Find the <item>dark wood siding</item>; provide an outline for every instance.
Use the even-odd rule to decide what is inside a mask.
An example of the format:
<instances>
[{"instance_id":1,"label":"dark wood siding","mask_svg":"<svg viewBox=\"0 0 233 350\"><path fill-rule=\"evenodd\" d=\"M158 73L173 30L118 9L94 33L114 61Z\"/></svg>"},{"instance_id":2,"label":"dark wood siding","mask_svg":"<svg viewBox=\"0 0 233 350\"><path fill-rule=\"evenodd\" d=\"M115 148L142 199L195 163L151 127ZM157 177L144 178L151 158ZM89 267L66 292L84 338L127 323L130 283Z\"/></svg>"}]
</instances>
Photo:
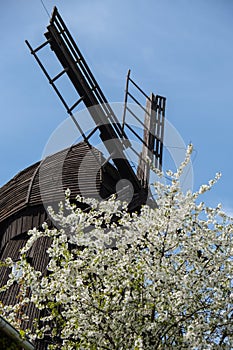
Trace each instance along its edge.
<instances>
[{"instance_id":1,"label":"dark wood siding","mask_svg":"<svg viewBox=\"0 0 233 350\"><path fill-rule=\"evenodd\" d=\"M93 197L99 196L105 198L115 192L115 184L119 179L119 174L111 164L107 163L104 170L99 166L104 160L102 154L97 150L93 148L91 153L88 146L84 142L71 147L69 150L64 150L46 158L44 161L36 163L21 172L0 189L0 250L8 240L19 234L25 232L34 227L39 227L46 219L46 210L48 205L56 205L59 201L64 200L64 192L68 187L71 191L71 198L75 198L77 194ZM58 186L58 178L61 166L62 168L62 178L60 182L62 186ZM43 196L41 196L41 187L43 191ZM80 183L83 185L80 190Z\"/></svg>"},{"instance_id":2,"label":"dark wood siding","mask_svg":"<svg viewBox=\"0 0 233 350\"><path fill-rule=\"evenodd\" d=\"M101 190L102 172L100 165L104 160L102 154L94 148L90 151L89 147L83 142L65 150L61 151L51 156L47 157L44 161L36 163L21 172L0 189L0 223L5 219L20 210L26 206L32 206L41 204L42 200L41 198L40 187L47 189L43 199L48 203L60 200L64 198L64 190L69 187L74 195L80 194L79 184L80 180L84 186L84 191L87 196L93 196L96 192ZM62 166L62 188L57 188L59 170ZM94 184L92 173L99 169L96 175L96 181ZM83 162L85 157L85 167Z\"/></svg>"},{"instance_id":3,"label":"dark wood siding","mask_svg":"<svg viewBox=\"0 0 233 350\"><path fill-rule=\"evenodd\" d=\"M46 209L48 205L56 206L58 202L64 199L64 192L68 187L71 191L71 197L73 200L78 193L90 197L94 197L98 196L105 198L114 193L116 183L120 178L116 169L109 163L105 164L104 169L99 166L105 161L100 151L94 148L90 151L89 147L83 142L48 157L44 161L38 162L22 171L0 189L0 260L10 257L16 262L19 258L19 251L25 244L28 238L27 231L35 227L39 229L46 220L50 226L51 224ZM46 273L46 267L48 263L48 256L46 252L50 244L49 238L42 238L37 240L28 255L32 264L36 269ZM4 304L14 304L19 291L18 285L14 284L8 291L1 294L0 299ZM21 324L22 328L32 327L33 318L39 318L39 313L33 305L29 304L23 311L29 315L29 322ZM4 285L7 281L10 271L6 268L0 268L0 285ZM35 348L42 350L48 348L44 343L39 342ZM45 189L41 196L41 188ZM83 185L80 190L80 183Z\"/></svg>"}]
</instances>

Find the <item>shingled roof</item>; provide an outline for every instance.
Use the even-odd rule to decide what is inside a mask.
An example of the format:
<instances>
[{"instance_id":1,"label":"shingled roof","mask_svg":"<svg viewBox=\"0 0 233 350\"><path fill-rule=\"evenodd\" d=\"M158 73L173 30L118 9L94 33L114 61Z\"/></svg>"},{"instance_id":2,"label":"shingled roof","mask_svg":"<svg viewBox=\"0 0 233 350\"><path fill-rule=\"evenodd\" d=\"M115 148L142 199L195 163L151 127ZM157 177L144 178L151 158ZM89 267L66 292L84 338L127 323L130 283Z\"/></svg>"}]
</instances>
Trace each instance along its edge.
<instances>
[{"instance_id":1,"label":"shingled roof","mask_svg":"<svg viewBox=\"0 0 233 350\"><path fill-rule=\"evenodd\" d=\"M102 153L94 148L90 149L86 143L82 142L45 158L45 160L36 163L32 165L20 172L0 189L0 223L16 213L27 207L31 207L43 204L47 205L64 199L64 193L67 188L71 189L71 194L75 197L78 193L87 197L95 197L99 195L106 197L115 191L114 187L117 180L119 180L119 175L114 167L107 163L104 170L100 166L104 160Z\"/></svg>"}]
</instances>

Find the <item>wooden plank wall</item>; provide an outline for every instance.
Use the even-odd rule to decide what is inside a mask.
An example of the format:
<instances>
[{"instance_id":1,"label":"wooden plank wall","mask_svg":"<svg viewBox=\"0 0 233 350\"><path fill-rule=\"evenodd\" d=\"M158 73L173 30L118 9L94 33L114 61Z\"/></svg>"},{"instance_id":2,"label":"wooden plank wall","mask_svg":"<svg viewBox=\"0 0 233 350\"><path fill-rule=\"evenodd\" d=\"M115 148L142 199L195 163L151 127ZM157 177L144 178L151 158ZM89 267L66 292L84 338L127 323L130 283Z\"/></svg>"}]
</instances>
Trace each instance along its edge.
<instances>
[{"instance_id":1,"label":"wooden plank wall","mask_svg":"<svg viewBox=\"0 0 233 350\"><path fill-rule=\"evenodd\" d=\"M43 199L49 203L60 200L64 198L64 189L69 187L74 194L80 194L79 181L84 185L84 191L87 196L91 196L96 193L96 189L100 192L102 175L99 162L103 162L102 154L97 150L93 148L93 155L86 143L82 142L72 147L68 150L64 150L46 158L42 163L38 162L17 174L16 176L0 189L0 222L17 212L28 205L36 205L41 204L40 186L46 189ZM62 176L62 181L63 189L57 187L58 179L58 171L61 166L63 167ZM100 170L96 173L96 183L93 182L93 172L96 172L96 168ZM81 163L85 157L85 166Z\"/></svg>"},{"instance_id":2,"label":"wooden plank wall","mask_svg":"<svg viewBox=\"0 0 233 350\"><path fill-rule=\"evenodd\" d=\"M9 256L16 262L19 258L19 250L25 245L28 238L27 231L35 227L40 228L43 222L47 222L52 225L47 213L45 206L52 204L56 206L58 202L64 198L64 192L66 188L70 188L73 200L77 194L84 194L90 197L100 196L104 198L108 197L115 192L115 184L120 179L119 174L115 168L107 162L103 170L100 166L104 161L102 154L97 150L93 148L94 156L88 147L84 142L70 148L68 152L64 150L49 157L42 163L38 162L22 171L0 189L0 259L3 260ZM48 257L46 251L49 246L50 242L48 238L38 239L29 253L30 261L35 268L45 273L48 262ZM18 285L14 284L8 291L0 295L0 300L6 304L14 304L19 291ZM40 316L38 311L30 303L24 311L29 315L29 323L22 323L22 328L32 327L33 318ZM7 281L10 272L8 268L0 268L0 286L4 285ZM62 173L62 188L57 188L57 180L56 176L58 172L59 164L64 161ZM43 350L47 347L45 342L39 342L36 346L36 350ZM40 187L41 183L46 188L46 192L42 202ZM79 182L82 181L82 191L85 193L80 193ZM41 172L41 164L44 165Z\"/></svg>"}]
</instances>

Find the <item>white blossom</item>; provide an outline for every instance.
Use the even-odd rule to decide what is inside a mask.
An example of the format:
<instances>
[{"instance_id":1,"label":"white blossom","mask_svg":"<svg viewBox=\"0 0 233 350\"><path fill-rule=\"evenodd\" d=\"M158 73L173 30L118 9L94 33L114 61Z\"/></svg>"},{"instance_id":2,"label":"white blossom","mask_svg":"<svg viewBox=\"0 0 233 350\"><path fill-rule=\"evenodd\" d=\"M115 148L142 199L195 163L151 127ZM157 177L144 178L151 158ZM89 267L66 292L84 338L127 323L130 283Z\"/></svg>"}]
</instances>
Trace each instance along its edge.
<instances>
[{"instance_id":1,"label":"white blossom","mask_svg":"<svg viewBox=\"0 0 233 350\"><path fill-rule=\"evenodd\" d=\"M20 285L21 301L13 306L0 305L0 312L18 328L17 314L23 303L32 302L44 315L31 333L31 339L41 339L46 334L50 334L51 342L49 349L71 350L76 349L131 349L136 350L163 349L233 349L232 323L233 307L232 297L233 245L232 241L233 229L232 219L223 212L220 204L215 208L208 207L199 198L201 194L211 189L219 178L219 174L196 192L181 193L180 176L190 160L192 149L190 144L185 160L176 172L168 172L172 184L167 185L160 182L154 183L157 205L154 209L144 205L139 213L128 213L126 203L122 204L113 197L106 201L99 202L93 199L77 198L78 202L85 202L90 206L90 210L84 211L69 202L70 191L66 191L66 202L60 206L57 214L51 207L50 214L59 227L50 230L45 223L41 231L34 229L30 231L28 241L21 251L21 257L18 266L23 266L22 273L16 281ZM37 239L43 237L50 237L52 243L48 249L49 261L46 274L36 271L26 260L25 255L33 245ZM2 290L7 290L15 281L13 274ZM10 267L14 264L9 257L4 264Z\"/></svg>"}]
</instances>

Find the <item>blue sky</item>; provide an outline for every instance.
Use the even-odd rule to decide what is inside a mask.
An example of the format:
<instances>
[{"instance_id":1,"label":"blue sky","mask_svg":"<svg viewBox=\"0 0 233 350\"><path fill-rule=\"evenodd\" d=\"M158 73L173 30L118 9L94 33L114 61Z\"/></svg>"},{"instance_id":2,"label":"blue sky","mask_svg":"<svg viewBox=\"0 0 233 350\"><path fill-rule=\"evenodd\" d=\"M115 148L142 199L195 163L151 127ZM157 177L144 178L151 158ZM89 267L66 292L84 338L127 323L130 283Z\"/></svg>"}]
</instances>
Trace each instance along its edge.
<instances>
[{"instance_id":1,"label":"blue sky","mask_svg":"<svg viewBox=\"0 0 233 350\"><path fill-rule=\"evenodd\" d=\"M167 118L181 134L186 144L191 141L195 147L194 172L194 189L214 176L217 171L222 171L222 179L205 198L211 206L221 202L229 212L233 212L232 158L233 144L233 68L233 2L229 0L140 0L111 0L59 1L43 0L50 14L54 5L56 5L104 92L110 102L123 101L127 69L131 68L132 76L147 93L154 92L167 97ZM0 104L1 108L0 149L0 187L18 172L41 158L46 143L53 131L67 116L66 112L24 43L25 38L35 47L44 41L44 33L49 20L40 0L9 0L0 4L1 45L0 66Z\"/></svg>"}]
</instances>

